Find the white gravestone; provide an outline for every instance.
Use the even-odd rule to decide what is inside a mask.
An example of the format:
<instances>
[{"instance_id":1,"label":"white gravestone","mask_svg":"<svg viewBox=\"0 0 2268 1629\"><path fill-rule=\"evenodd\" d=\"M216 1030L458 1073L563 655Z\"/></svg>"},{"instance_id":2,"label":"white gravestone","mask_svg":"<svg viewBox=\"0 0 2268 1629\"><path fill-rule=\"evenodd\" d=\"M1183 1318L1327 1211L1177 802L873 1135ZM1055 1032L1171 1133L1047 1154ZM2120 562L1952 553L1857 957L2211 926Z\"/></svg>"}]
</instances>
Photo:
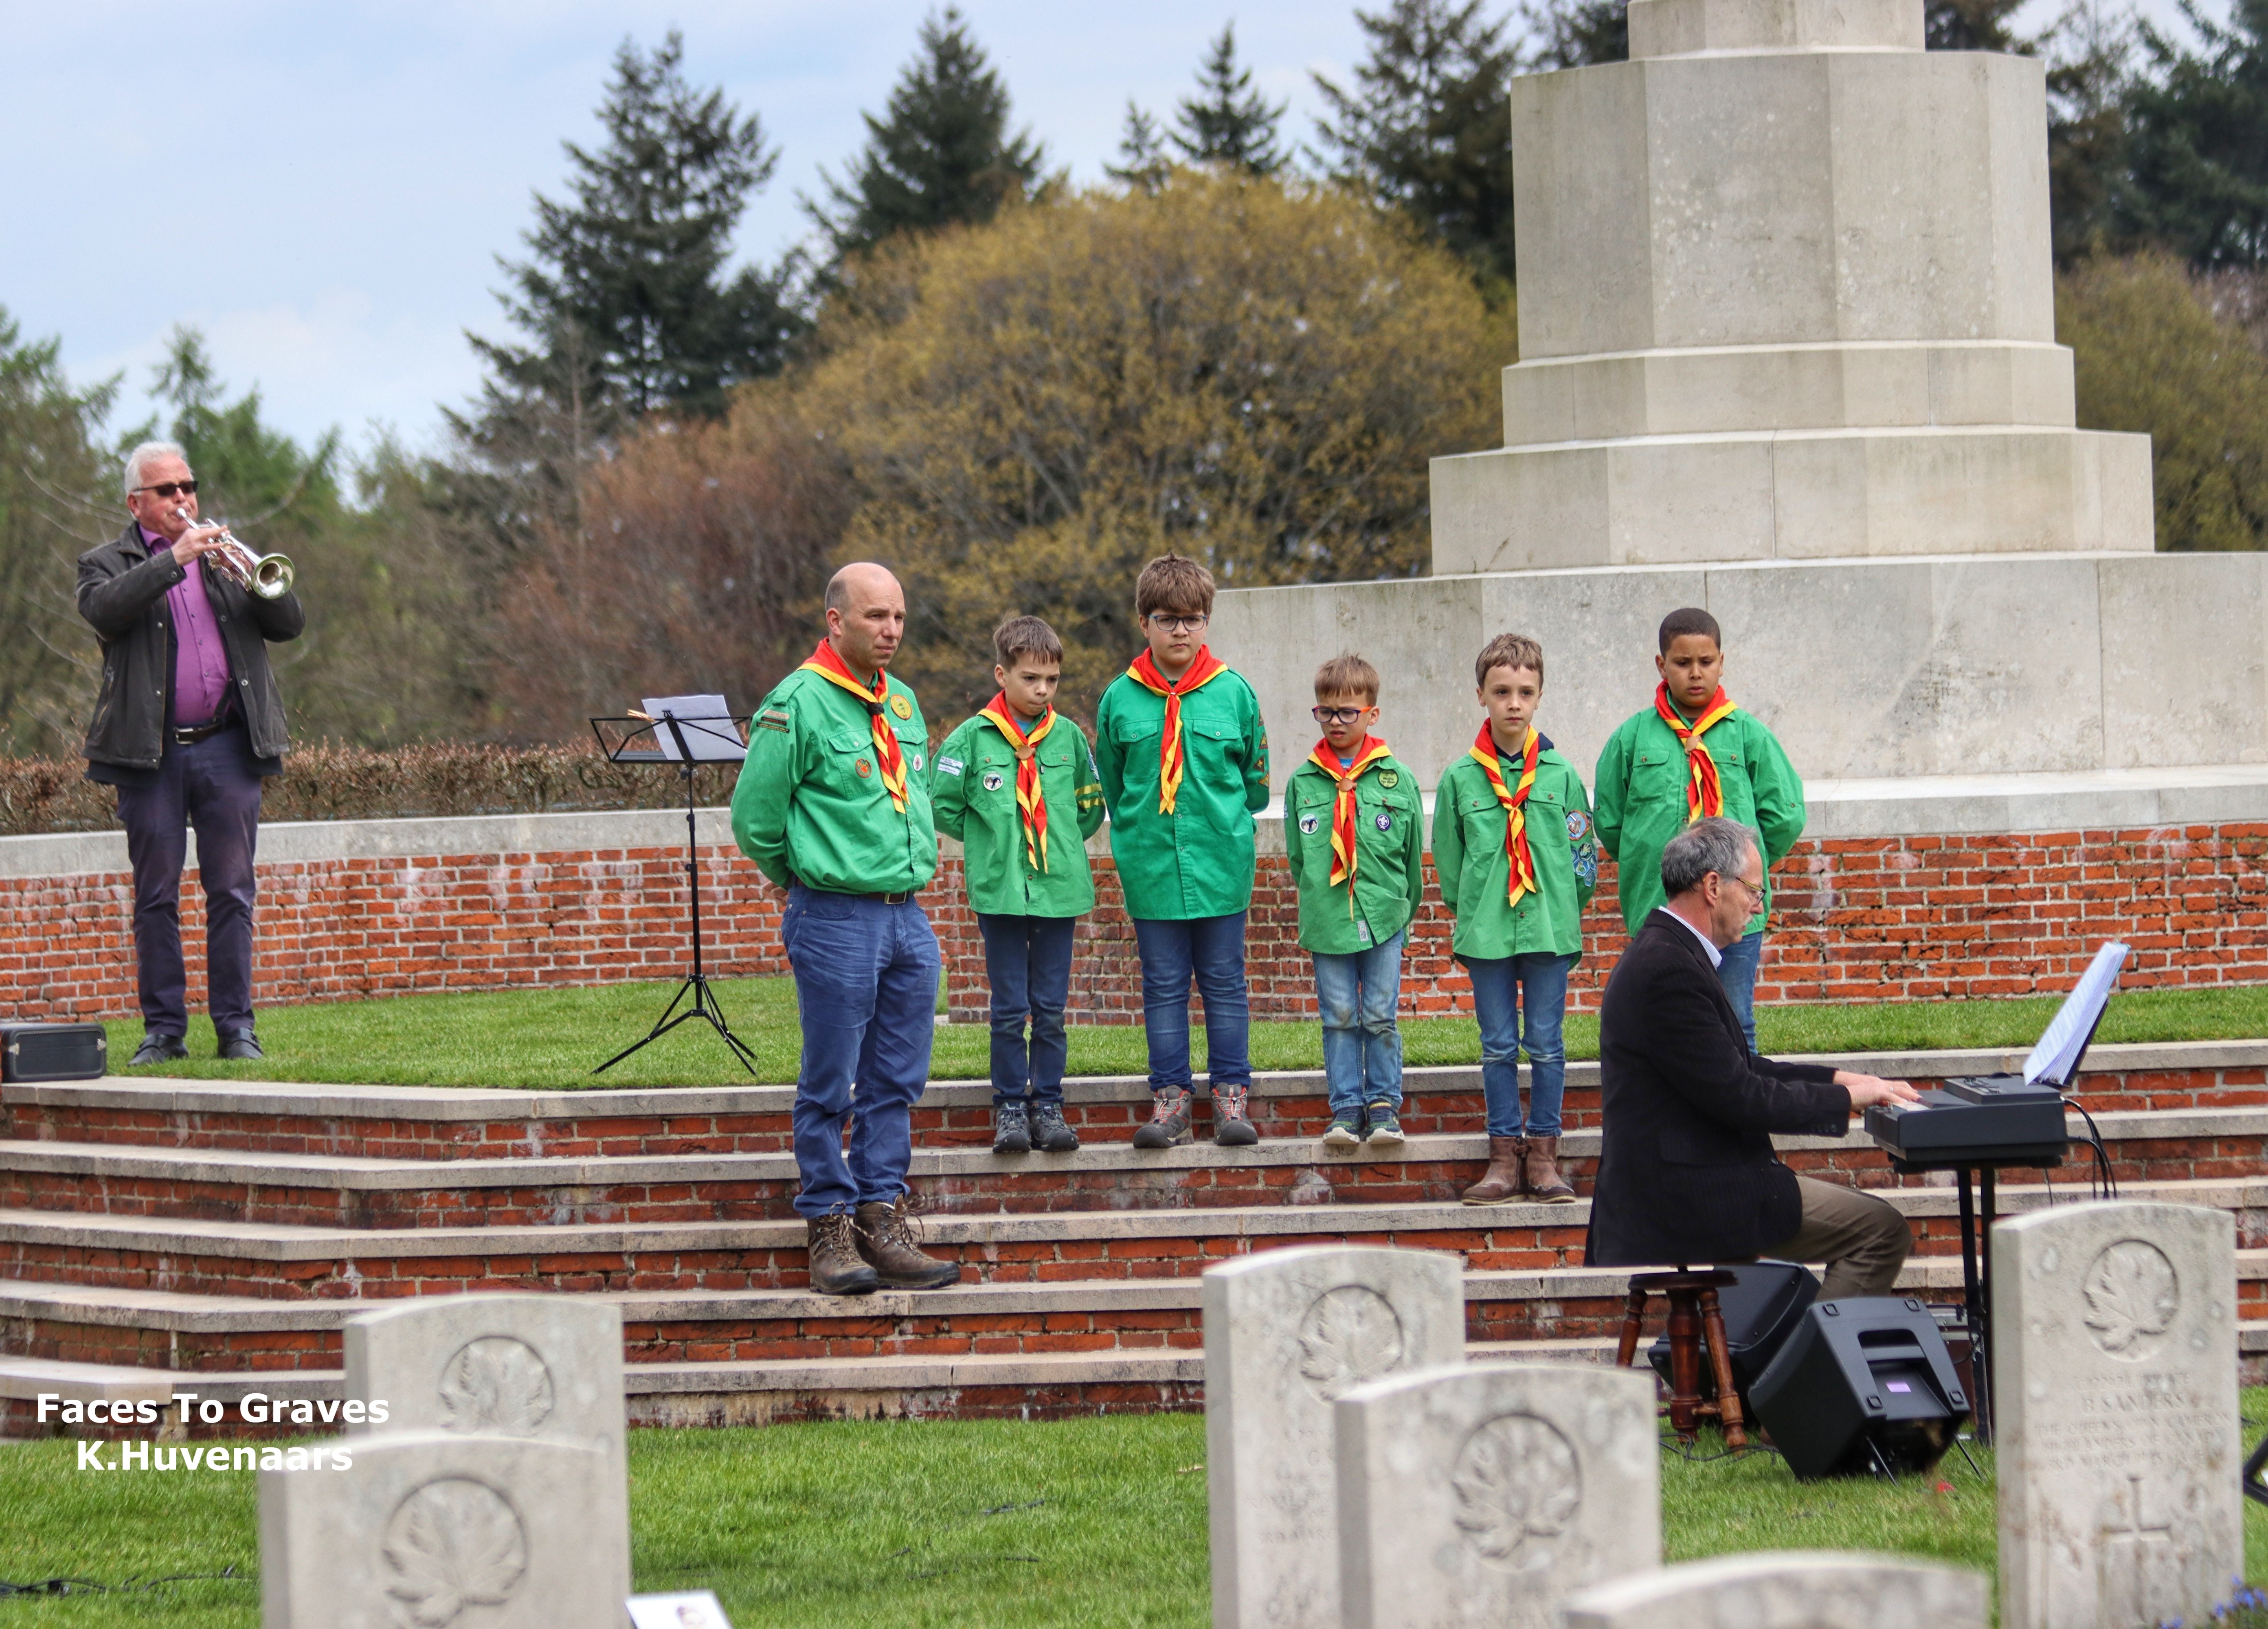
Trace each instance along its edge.
<instances>
[{"instance_id":1,"label":"white gravestone","mask_svg":"<svg viewBox=\"0 0 2268 1629\"><path fill-rule=\"evenodd\" d=\"M342 1446L352 1456L352 1467L262 1471L259 1478L261 1629L620 1629L630 1582L618 1546L604 1541L597 1518L609 1471L606 1456L595 1447L480 1434L423 1432L350 1438Z\"/></svg>"},{"instance_id":2,"label":"white gravestone","mask_svg":"<svg viewBox=\"0 0 2268 1629\"><path fill-rule=\"evenodd\" d=\"M622 1321L618 1306L582 1297L554 1294L467 1294L417 1299L350 1319L344 1329L345 1396L388 1402L388 1417L384 1426L350 1426L350 1432L459 1431L488 1433L595 1446L609 1466L593 1534L611 1533L626 1574L630 1565Z\"/></svg>"},{"instance_id":3,"label":"white gravestone","mask_svg":"<svg viewBox=\"0 0 2268 1629\"><path fill-rule=\"evenodd\" d=\"M1581 1590L1568 1599L1559 1616L1560 1629L1988 1629L1988 1581L1979 1573L1878 1556L1819 1552L1786 1552L1736 1555L1689 1563Z\"/></svg>"},{"instance_id":4,"label":"white gravestone","mask_svg":"<svg viewBox=\"0 0 2268 1629\"><path fill-rule=\"evenodd\" d=\"M1992 1343L1999 1476L1999 1566L2002 1629L2123 1629L2176 1620L2198 1623L2231 1596L2243 1561L2233 1218L2226 1212L2165 1204L2115 1202L2063 1205L1995 1224L1992 1234Z\"/></svg>"},{"instance_id":5,"label":"white gravestone","mask_svg":"<svg viewBox=\"0 0 2268 1629\"><path fill-rule=\"evenodd\" d=\"M1482 1365L1441 1368L1384 1379L1348 1391L1335 1405L1341 1587L1344 1629L1552 1629L1558 1603L1573 1590L1660 1566L1659 1446L1654 1377L1650 1372L1557 1365Z\"/></svg>"},{"instance_id":6,"label":"white gravestone","mask_svg":"<svg viewBox=\"0 0 2268 1629\"><path fill-rule=\"evenodd\" d=\"M1462 1360L1464 1336L1462 1262L1453 1254L1370 1247L1307 1247L1266 1250L1207 1271L1203 1278L1211 1574L1214 1629L1339 1629L1332 1409L1333 1402L1350 1388L1388 1374Z\"/></svg>"}]
</instances>

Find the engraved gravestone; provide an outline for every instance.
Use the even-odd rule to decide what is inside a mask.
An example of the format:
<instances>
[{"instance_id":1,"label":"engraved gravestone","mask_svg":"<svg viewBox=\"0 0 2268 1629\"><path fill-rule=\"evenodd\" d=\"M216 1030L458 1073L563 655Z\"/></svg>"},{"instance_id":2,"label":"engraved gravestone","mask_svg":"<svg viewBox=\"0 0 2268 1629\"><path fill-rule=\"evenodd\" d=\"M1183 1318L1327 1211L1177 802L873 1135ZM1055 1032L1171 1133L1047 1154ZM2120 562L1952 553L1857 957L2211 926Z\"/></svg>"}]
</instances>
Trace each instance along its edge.
<instances>
[{"instance_id":1,"label":"engraved gravestone","mask_svg":"<svg viewBox=\"0 0 2268 1629\"><path fill-rule=\"evenodd\" d=\"M2230 1598L2242 1560L2234 1221L2228 1213L2177 1205L2114 1202L2064 1205L1995 1224L1992 1239L2001 1606L2003 1629L2126 1629L2177 1620L2198 1623Z\"/></svg>"},{"instance_id":2,"label":"engraved gravestone","mask_svg":"<svg viewBox=\"0 0 2268 1629\"><path fill-rule=\"evenodd\" d=\"M1756 1552L1689 1563L1582 1589L1568 1598L1558 1618L1559 1629L1988 1629L1988 1583L1983 1574L1936 1565L1831 1552Z\"/></svg>"},{"instance_id":3,"label":"engraved gravestone","mask_svg":"<svg viewBox=\"0 0 2268 1629\"><path fill-rule=\"evenodd\" d=\"M346 1396L387 1400L388 1418L382 1426L349 1426L350 1432L434 1430L482 1433L586 1444L600 1450L609 1468L591 1533L611 1533L627 1574L629 1537L622 1322L618 1307L583 1297L545 1294L469 1294L416 1299L350 1319L344 1330Z\"/></svg>"},{"instance_id":4,"label":"engraved gravestone","mask_svg":"<svg viewBox=\"0 0 2268 1629\"><path fill-rule=\"evenodd\" d=\"M1464 1328L1461 1259L1453 1254L1367 1247L1313 1247L1267 1250L1207 1271L1203 1280L1211 1571L1215 1629L1338 1629L1336 1487L1332 1461L1332 1403L1350 1389L1380 1376L1462 1360Z\"/></svg>"},{"instance_id":5,"label":"engraved gravestone","mask_svg":"<svg viewBox=\"0 0 2268 1629\"><path fill-rule=\"evenodd\" d=\"M1659 1566L1660 1555L1656 1398L1652 1374L1560 1365L1462 1365L1396 1375L1348 1390L1334 1406L1343 1621L1348 1629L1552 1629L1558 1603L1574 1589Z\"/></svg>"},{"instance_id":6,"label":"engraved gravestone","mask_svg":"<svg viewBox=\"0 0 2268 1629\"><path fill-rule=\"evenodd\" d=\"M343 1444L352 1467L261 1471L258 1487L262 1629L619 1629L630 1582L625 1559L593 1526L610 1471L607 1456L596 1447L481 1433L429 1431L354 1437Z\"/></svg>"}]
</instances>

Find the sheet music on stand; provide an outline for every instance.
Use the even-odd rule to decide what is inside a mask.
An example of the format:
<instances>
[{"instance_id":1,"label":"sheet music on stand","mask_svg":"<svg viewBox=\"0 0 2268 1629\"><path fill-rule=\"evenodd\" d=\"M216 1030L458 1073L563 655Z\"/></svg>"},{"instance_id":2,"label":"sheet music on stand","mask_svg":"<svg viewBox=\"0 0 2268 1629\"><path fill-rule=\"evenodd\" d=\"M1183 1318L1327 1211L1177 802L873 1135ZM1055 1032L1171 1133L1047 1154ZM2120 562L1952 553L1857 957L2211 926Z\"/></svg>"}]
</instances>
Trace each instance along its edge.
<instances>
[{"instance_id":1,"label":"sheet music on stand","mask_svg":"<svg viewBox=\"0 0 2268 1629\"><path fill-rule=\"evenodd\" d=\"M653 736L660 755L656 761L672 763L739 763L746 757L746 741L722 695L693 695L643 698L641 711L655 723Z\"/></svg>"},{"instance_id":2,"label":"sheet music on stand","mask_svg":"<svg viewBox=\"0 0 2268 1629\"><path fill-rule=\"evenodd\" d=\"M2048 1081L2067 1087L2115 987L2129 947L2117 940L2103 945L2027 1059L2022 1076L2029 1082Z\"/></svg>"}]
</instances>

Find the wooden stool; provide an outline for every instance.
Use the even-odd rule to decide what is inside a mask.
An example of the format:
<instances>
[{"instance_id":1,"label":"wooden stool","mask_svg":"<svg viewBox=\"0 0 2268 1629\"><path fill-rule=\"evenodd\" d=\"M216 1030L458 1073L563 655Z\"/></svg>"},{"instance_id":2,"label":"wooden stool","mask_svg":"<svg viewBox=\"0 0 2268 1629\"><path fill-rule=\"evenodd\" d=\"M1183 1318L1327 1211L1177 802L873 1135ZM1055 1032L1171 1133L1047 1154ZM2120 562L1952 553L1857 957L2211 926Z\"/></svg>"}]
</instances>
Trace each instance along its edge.
<instances>
[{"instance_id":1,"label":"wooden stool","mask_svg":"<svg viewBox=\"0 0 2268 1629\"><path fill-rule=\"evenodd\" d=\"M1635 1357L1648 1296L1658 1293L1667 1300L1672 1394L1667 1410L1673 1428L1682 1439L1691 1441L1703 1417L1715 1418L1722 1427L1728 1450L1747 1447L1742 1409L1732 1374L1718 1290L1737 1283L1736 1274L1723 1269L1680 1270L1635 1274L1631 1279L1616 1360L1617 1367L1631 1367ZM1705 1330L1717 1393L1714 1403L1705 1402L1700 1396L1700 1345Z\"/></svg>"}]
</instances>

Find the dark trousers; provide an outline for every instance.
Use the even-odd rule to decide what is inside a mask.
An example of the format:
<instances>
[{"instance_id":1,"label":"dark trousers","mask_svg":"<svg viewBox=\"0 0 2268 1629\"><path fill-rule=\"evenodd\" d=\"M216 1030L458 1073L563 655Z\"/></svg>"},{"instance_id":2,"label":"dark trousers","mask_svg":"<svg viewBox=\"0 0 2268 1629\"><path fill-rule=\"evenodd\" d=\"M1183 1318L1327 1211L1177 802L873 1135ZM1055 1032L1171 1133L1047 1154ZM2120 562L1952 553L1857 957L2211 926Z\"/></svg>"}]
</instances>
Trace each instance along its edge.
<instances>
[{"instance_id":1,"label":"dark trousers","mask_svg":"<svg viewBox=\"0 0 2268 1629\"><path fill-rule=\"evenodd\" d=\"M256 846L262 785L242 723L199 742L166 745L156 776L148 785L120 786L118 807L135 880L134 928L140 1006L148 1034L180 1036L187 1030L186 973L180 930L180 895L188 829L196 831L200 884L206 905L208 1005L216 1029L224 1032L254 1028L251 998Z\"/></svg>"},{"instance_id":2,"label":"dark trousers","mask_svg":"<svg viewBox=\"0 0 2268 1629\"><path fill-rule=\"evenodd\" d=\"M1189 999L1192 983L1204 998L1206 1024L1208 1088L1250 1086L1248 999L1243 957L1246 912L1206 918L1134 921L1140 960L1151 1090L1195 1089L1190 1055Z\"/></svg>"},{"instance_id":3,"label":"dark trousers","mask_svg":"<svg viewBox=\"0 0 2268 1629\"><path fill-rule=\"evenodd\" d=\"M1072 962L1075 918L976 913L985 947L990 1006L990 1066L995 1107L1012 1102L1061 1102L1067 1052L1064 1017Z\"/></svg>"}]
</instances>

